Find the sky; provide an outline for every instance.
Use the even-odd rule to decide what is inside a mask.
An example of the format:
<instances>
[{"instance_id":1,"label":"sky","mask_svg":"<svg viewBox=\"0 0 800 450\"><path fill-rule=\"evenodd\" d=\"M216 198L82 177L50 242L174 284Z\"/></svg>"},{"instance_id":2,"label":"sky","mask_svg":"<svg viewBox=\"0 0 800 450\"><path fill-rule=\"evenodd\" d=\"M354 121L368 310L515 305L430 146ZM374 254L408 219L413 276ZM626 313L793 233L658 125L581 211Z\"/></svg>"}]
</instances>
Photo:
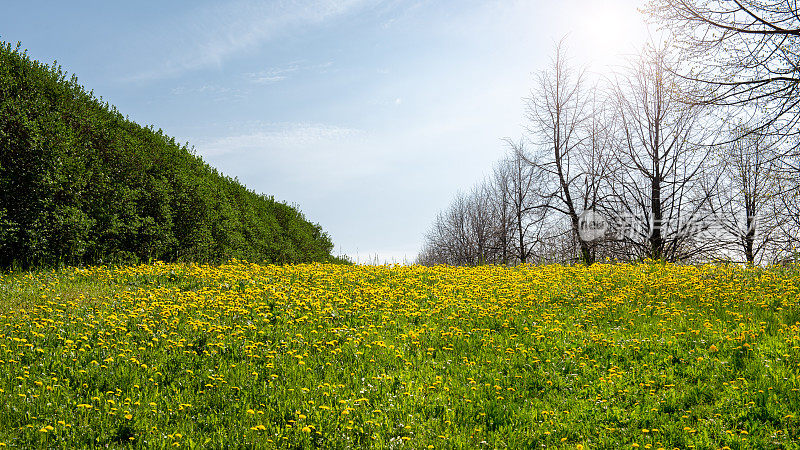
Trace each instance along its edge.
<instances>
[{"instance_id":1,"label":"sky","mask_svg":"<svg viewBox=\"0 0 800 450\"><path fill-rule=\"evenodd\" d=\"M57 61L66 71L77 75L79 82L140 125L151 125L193 148L205 161L254 190L298 206L308 219L321 225L333 240L335 255L346 255L358 262L413 262L433 219L459 191L465 191L488 175L505 151L503 137L518 139L525 133L524 99L530 95L536 73L546 68L556 42L565 36L573 64L601 77L637 51L648 35L639 0L537 0L517 1L335 0L257 1L168 1L164 2L52 1L7 2L0 17L0 41L22 44L32 58L45 62Z\"/></svg>"}]
</instances>

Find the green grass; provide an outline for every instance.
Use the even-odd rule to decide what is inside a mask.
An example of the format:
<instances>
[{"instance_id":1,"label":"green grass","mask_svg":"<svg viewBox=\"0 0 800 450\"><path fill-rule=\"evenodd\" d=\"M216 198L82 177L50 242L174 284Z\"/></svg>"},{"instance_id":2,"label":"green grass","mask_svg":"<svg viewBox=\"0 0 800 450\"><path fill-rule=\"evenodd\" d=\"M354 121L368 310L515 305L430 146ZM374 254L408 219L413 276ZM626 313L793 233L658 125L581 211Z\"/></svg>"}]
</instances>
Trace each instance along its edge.
<instances>
[{"instance_id":1,"label":"green grass","mask_svg":"<svg viewBox=\"0 0 800 450\"><path fill-rule=\"evenodd\" d=\"M6 274L0 280L0 443L17 448L124 446L136 447L425 448L620 448L797 448L800 435L800 285L797 268L686 267L655 264L517 268L371 267L330 265L260 266L235 262L221 266L151 265Z\"/></svg>"}]
</instances>

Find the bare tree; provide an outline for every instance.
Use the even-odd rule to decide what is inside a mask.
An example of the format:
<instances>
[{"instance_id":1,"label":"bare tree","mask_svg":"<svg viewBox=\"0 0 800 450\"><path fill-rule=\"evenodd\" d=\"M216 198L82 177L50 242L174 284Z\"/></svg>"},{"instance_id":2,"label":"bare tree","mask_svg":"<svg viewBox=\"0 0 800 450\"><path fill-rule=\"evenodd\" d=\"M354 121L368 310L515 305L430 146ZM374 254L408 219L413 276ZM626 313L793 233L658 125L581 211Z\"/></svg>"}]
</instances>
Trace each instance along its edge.
<instances>
[{"instance_id":1,"label":"bare tree","mask_svg":"<svg viewBox=\"0 0 800 450\"><path fill-rule=\"evenodd\" d=\"M512 206L512 165L505 159L495 164L490 185L493 213L495 224L493 231L494 249L500 264L509 265L514 259L512 242L514 238L514 210Z\"/></svg>"},{"instance_id":2,"label":"bare tree","mask_svg":"<svg viewBox=\"0 0 800 450\"><path fill-rule=\"evenodd\" d=\"M529 262L534 255L535 249L540 240L540 234L544 216L542 210L535 205L535 194L537 187L541 182L530 163L532 157L527 151L524 141L516 142L506 139L509 149L509 156L504 162L507 179L508 191L506 197L509 201L511 217L512 245L515 260L523 264Z\"/></svg>"},{"instance_id":3,"label":"bare tree","mask_svg":"<svg viewBox=\"0 0 800 450\"><path fill-rule=\"evenodd\" d=\"M584 210L594 210L600 213L606 218L614 216L610 210L612 189L611 185L614 179L613 175L618 169L614 152L614 133L613 126L617 119L615 110L607 104L614 104L604 93L602 97L598 96L599 87L595 86L589 105L590 109L590 115L586 125L587 142L580 153L581 157L582 179L584 185L580 187ZM592 253L592 259L597 260L601 255L600 251L605 252L605 256L612 256L610 245L614 242L604 238L600 241L589 242Z\"/></svg>"},{"instance_id":4,"label":"bare tree","mask_svg":"<svg viewBox=\"0 0 800 450\"><path fill-rule=\"evenodd\" d=\"M773 205L778 191L778 181L775 176L776 172L775 146L768 136L754 132L738 126L730 143L722 147L714 162L720 173L716 179L717 185L713 192L708 192L707 197L714 216L717 233L728 237L742 259L749 264L760 263L774 256L773 248L776 241L776 229L782 225L785 220L785 214L775 214Z\"/></svg>"},{"instance_id":5,"label":"bare tree","mask_svg":"<svg viewBox=\"0 0 800 450\"><path fill-rule=\"evenodd\" d=\"M773 236L775 247L773 262L783 262L789 260L800 261L800 184L797 177L798 173L797 168L800 163L796 154L793 155L785 155L778 161L778 165L781 169L776 172L775 179L778 186L771 207L771 215L779 220L774 231Z\"/></svg>"},{"instance_id":6,"label":"bare tree","mask_svg":"<svg viewBox=\"0 0 800 450\"><path fill-rule=\"evenodd\" d=\"M506 140L509 146L507 155L495 165L492 177L477 184L466 194L458 194L445 211L439 213L425 236L425 242L418 258L420 264L430 264L472 265L493 263L506 264L531 262L540 239L542 216L532 205L537 182L524 143Z\"/></svg>"},{"instance_id":7,"label":"bare tree","mask_svg":"<svg viewBox=\"0 0 800 450\"><path fill-rule=\"evenodd\" d=\"M463 265L469 262L469 253L466 225L466 209L464 195L458 194L446 210L439 213L435 219L430 230L426 234L423 248L418 258L419 263L431 265L438 264Z\"/></svg>"},{"instance_id":8,"label":"bare tree","mask_svg":"<svg viewBox=\"0 0 800 450\"><path fill-rule=\"evenodd\" d=\"M629 68L622 78L617 80L615 88L619 122L617 160L618 167L612 188L614 193L614 208L618 216L616 220L618 233L633 252L630 256L674 261L687 260L704 252L714 243L699 240L708 213L700 185L703 176L703 161L708 157L709 149L695 144L699 139L697 123L700 111L697 106L687 105L681 101L683 92L669 72L664 49L648 48Z\"/></svg>"},{"instance_id":9,"label":"bare tree","mask_svg":"<svg viewBox=\"0 0 800 450\"><path fill-rule=\"evenodd\" d=\"M471 248L471 263L479 265L494 262L495 258L494 250L496 246L494 243L496 222L495 211L492 204L491 189L485 181L473 187L466 200L467 228L468 242Z\"/></svg>"},{"instance_id":10,"label":"bare tree","mask_svg":"<svg viewBox=\"0 0 800 450\"><path fill-rule=\"evenodd\" d=\"M445 211L438 214L431 228L425 236L425 242L417 261L422 264L478 265L499 262L496 227L498 222L492 188L487 182L477 184L466 194L458 194Z\"/></svg>"},{"instance_id":11,"label":"bare tree","mask_svg":"<svg viewBox=\"0 0 800 450\"><path fill-rule=\"evenodd\" d=\"M776 130L782 135L797 135L800 112L800 19L797 0L651 0L647 10L652 18L662 23L675 36L675 44L687 61L681 73L683 77L701 82L704 87L694 99L699 103L729 106L746 106L754 118L766 118L756 124L751 124L751 131L763 133L769 129Z\"/></svg>"},{"instance_id":12,"label":"bare tree","mask_svg":"<svg viewBox=\"0 0 800 450\"><path fill-rule=\"evenodd\" d=\"M684 63L677 72L684 78L700 82L701 88L688 98L695 103L719 106L747 119L746 127L751 134L767 137L771 145L780 150L779 159L769 161L770 171L778 182L768 216L781 222L770 224L775 226L771 244L780 247L786 252L794 252L793 247L799 243L796 237L800 226L800 205L796 202L800 189L800 99L800 17L797 0L651 0L647 10L651 17L673 33L677 47L684 57ZM731 139L743 139L741 135L734 135Z\"/></svg>"},{"instance_id":13,"label":"bare tree","mask_svg":"<svg viewBox=\"0 0 800 450\"><path fill-rule=\"evenodd\" d=\"M595 259L594 244L580 234L581 215L584 211L597 208L603 194L601 187L608 167L603 161L607 151L606 132L596 97L590 96L585 88L585 71L573 69L568 63L563 39L557 45L549 68L539 73L536 85L527 101L528 131L537 151L530 163L536 172L538 201L534 207L546 213L556 213L569 221L572 241L576 242L580 260L586 264L592 264Z\"/></svg>"}]
</instances>

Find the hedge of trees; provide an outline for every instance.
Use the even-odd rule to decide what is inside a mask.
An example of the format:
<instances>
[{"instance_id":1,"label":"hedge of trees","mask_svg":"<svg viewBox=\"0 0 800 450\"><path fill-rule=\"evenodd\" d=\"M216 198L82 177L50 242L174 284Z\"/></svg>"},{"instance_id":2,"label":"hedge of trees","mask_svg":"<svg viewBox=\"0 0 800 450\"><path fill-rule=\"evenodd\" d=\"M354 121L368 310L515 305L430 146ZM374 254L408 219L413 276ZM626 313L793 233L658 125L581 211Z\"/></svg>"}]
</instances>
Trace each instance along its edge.
<instances>
[{"instance_id":1,"label":"hedge of trees","mask_svg":"<svg viewBox=\"0 0 800 450\"><path fill-rule=\"evenodd\" d=\"M319 225L308 222L298 209L246 188L239 182L216 171L188 148L158 130L138 125L79 85L76 76L68 77L57 64L47 65L31 59L18 45L0 44L0 267L145 262L151 260L212 262L234 258L275 263L331 260L332 241Z\"/></svg>"}]
</instances>

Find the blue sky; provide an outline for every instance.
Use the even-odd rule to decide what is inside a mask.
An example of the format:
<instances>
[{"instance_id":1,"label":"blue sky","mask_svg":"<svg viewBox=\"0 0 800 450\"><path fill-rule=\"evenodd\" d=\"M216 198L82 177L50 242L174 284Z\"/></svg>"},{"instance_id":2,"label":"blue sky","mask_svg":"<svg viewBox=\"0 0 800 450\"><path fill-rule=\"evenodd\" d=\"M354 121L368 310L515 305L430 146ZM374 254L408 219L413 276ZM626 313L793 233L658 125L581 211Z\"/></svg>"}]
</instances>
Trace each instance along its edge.
<instances>
[{"instance_id":1,"label":"blue sky","mask_svg":"<svg viewBox=\"0 0 800 450\"><path fill-rule=\"evenodd\" d=\"M191 145L209 163L253 189L299 206L310 220L320 223L333 239L336 254L346 254L362 262L377 254L381 261L413 260L431 221L458 190L466 190L490 172L492 164L503 155L502 137L518 137L524 132L524 100L533 85L533 74L545 68L556 41L566 34L574 63L601 74L644 41L646 32L637 0L491 1L299 0L295 1L173 2L17 2L6 4L0 20L0 41L21 42L33 58L46 62L55 60L97 94L141 125L152 125Z\"/></svg>"}]
</instances>

